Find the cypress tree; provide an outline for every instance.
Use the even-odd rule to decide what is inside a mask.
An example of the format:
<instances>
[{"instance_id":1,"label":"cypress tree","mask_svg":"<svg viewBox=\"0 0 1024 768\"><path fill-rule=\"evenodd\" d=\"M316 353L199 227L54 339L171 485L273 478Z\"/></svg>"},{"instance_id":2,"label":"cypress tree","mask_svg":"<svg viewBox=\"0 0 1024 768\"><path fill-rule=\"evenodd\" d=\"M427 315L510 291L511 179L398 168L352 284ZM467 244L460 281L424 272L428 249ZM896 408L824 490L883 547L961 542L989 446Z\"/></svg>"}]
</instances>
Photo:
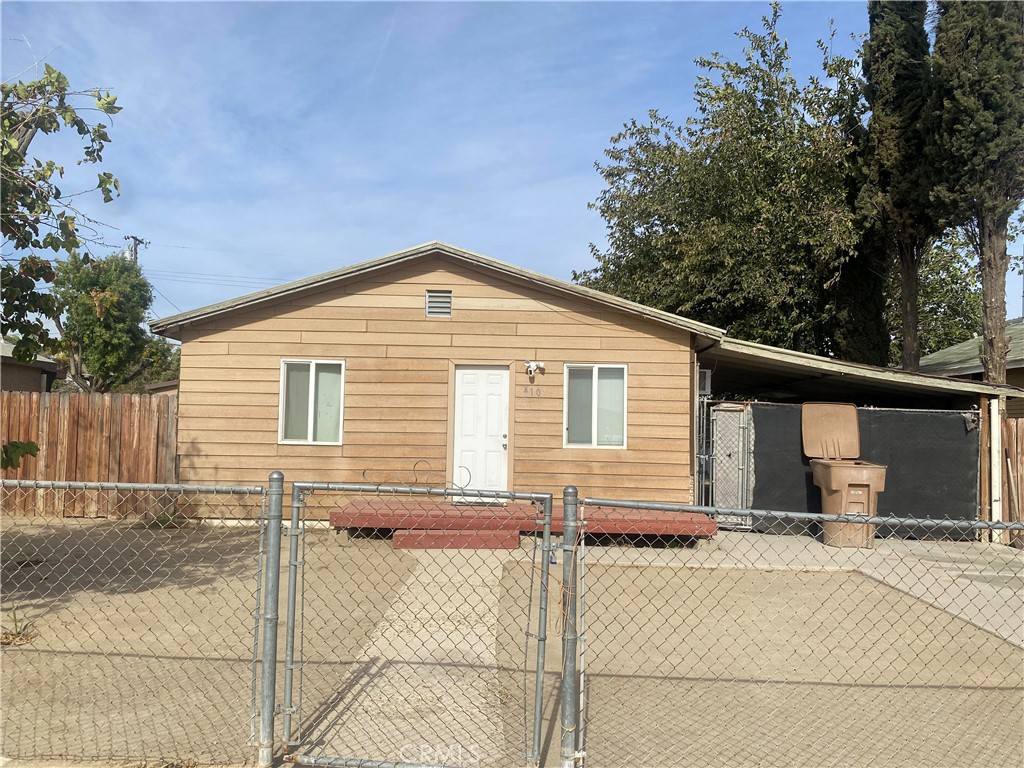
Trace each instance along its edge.
<instances>
[{"instance_id":1,"label":"cypress tree","mask_svg":"<svg viewBox=\"0 0 1024 768\"><path fill-rule=\"evenodd\" d=\"M925 2L882 2L872 0L869 4L869 39L865 42L863 62L870 119L864 154L864 182L857 204L864 221L863 249L882 249L875 257L876 264L899 264L902 350L901 361L903 369L917 371L920 355L919 314L919 268L932 240L942 231L930 197L936 181L934 168L924 160L929 137L931 80Z\"/></svg>"},{"instance_id":2,"label":"cypress tree","mask_svg":"<svg viewBox=\"0 0 1024 768\"><path fill-rule=\"evenodd\" d=\"M938 123L932 150L932 164L942 169L942 179L933 196L951 224L969 224L977 227L982 289L982 359L985 379L996 384L1006 382L1005 295L1006 273L1008 267L1007 232L1010 217L1024 200L1024 4L1016 2L939 2L934 55Z\"/></svg>"}]
</instances>

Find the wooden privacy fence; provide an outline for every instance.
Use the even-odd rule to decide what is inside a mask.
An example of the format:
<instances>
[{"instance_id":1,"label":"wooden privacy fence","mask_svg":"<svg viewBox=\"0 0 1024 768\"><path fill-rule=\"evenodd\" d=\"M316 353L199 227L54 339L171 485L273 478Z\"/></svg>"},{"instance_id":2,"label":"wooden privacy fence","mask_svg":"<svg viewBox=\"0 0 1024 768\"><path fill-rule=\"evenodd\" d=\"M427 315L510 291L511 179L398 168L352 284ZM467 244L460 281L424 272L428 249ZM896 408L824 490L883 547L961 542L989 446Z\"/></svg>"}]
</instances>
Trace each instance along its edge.
<instances>
[{"instance_id":1,"label":"wooden privacy fence","mask_svg":"<svg viewBox=\"0 0 1024 768\"><path fill-rule=\"evenodd\" d=\"M121 483L175 483L177 397L173 395L1 392L0 397L0 428L3 440L33 441L38 445L38 456L23 458L19 469L3 471L2 479ZM63 495L60 510L45 510L46 514L62 514L66 516L101 516L130 514L133 510L120 500L115 511L108 494L90 491ZM24 490L21 497L6 496L5 512L41 513L42 494Z\"/></svg>"},{"instance_id":2,"label":"wooden privacy fence","mask_svg":"<svg viewBox=\"0 0 1024 768\"><path fill-rule=\"evenodd\" d=\"M1005 418L1003 424L1003 443L1005 465L1003 475L1004 520L1014 522L1022 522L1022 506L1024 490L1024 418ZM1009 534L1009 544L1019 548L1024 548L1024 533L1012 530Z\"/></svg>"}]
</instances>

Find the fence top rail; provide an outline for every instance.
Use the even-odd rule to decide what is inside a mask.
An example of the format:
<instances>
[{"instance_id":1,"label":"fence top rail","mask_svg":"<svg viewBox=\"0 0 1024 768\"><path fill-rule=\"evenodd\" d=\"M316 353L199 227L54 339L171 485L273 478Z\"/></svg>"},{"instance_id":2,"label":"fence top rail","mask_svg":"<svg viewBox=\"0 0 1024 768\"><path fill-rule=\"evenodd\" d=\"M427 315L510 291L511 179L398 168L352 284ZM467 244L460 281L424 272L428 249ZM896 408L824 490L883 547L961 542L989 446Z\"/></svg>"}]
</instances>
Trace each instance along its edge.
<instances>
[{"instance_id":1,"label":"fence top rail","mask_svg":"<svg viewBox=\"0 0 1024 768\"><path fill-rule=\"evenodd\" d=\"M936 519L884 516L839 515L816 513L703 506L629 500L620 500L585 497L580 502L581 506L589 506L685 513L695 512L707 515L712 518L722 515L734 516L739 515L761 519L787 519L805 521L855 523L874 525L896 525L929 529L960 530L997 530L1024 531L1024 522Z\"/></svg>"},{"instance_id":2,"label":"fence top rail","mask_svg":"<svg viewBox=\"0 0 1024 768\"><path fill-rule=\"evenodd\" d=\"M0 481L0 487L39 490L91 490L137 492L141 491L186 494L193 493L247 495L261 495L265 492L262 486L191 485L175 484L82 482L30 480L5 480Z\"/></svg>"},{"instance_id":3,"label":"fence top rail","mask_svg":"<svg viewBox=\"0 0 1024 768\"><path fill-rule=\"evenodd\" d=\"M545 502L553 498L552 493L478 490L458 488L440 488L420 486L357 483L311 482L293 481L292 487L303 492L313 492L317 491L385 495L406 495L439 497L457 499L527 501L534 502Z\"/></svg>"}]
</instances>

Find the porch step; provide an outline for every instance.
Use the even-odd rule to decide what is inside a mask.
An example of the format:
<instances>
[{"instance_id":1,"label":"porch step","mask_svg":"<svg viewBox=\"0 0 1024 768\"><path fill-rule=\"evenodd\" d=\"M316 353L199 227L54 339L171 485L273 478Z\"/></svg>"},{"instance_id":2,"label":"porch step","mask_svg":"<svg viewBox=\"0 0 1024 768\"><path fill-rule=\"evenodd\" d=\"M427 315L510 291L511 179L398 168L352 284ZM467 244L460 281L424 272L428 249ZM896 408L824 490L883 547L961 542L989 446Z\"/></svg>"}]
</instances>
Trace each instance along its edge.
<instances>
[{"instance_id":1,"label":"porch step","mask_svg":"<svg viewBox=\"0 0 1024 768\"><path fill-rule=\"evenodd\" d=\"M387 528L449 531L464 530L530 530L535 528L536 511L528 505L466 505L447 502L442 503L376 499L354 501L341 508L331 510L329 520L333 528Z\"/></svg>"},{"instance_id":2,"label":"porch step","mask_svg":"<svg viewBox=\"0 0 1024 768\"><path fill-rule=\"evenodd\" d=\"M586 533L617 535L647 535L701 538L710 538L716 535L718 530L717 522L705 514L693 512L663 512L652 510L632 510L604 508L588 510L585 526ZM561 519L553 529L562 530Z\"/></svg>"},{"instance_id":3,"label":"porch step","mask_svg":"<svg viewBox=\"0 0 1024 768\"><path fill-rule=\"evenodd\" d=\"M394 549L516 549L519 545L519 530L414 530L396 530L393 536L392 545Z\"/></svg>"},{"instance_id":4,"label":"porch step","mask_svg":"<svg viewBox=\"0 0 1024 768\"><path fill-rule=\"evenodd\" d=\"M534 532L539 530L538 511L532 504L510 503L504 506L456 504L450 501L379 497L355 500L330 511L330 525L335 528L368 528L446 532L472 531ZM700 512L670 512L646 509L632 509L589 506L584 511L586 533L592 534L668 536L711 538L717 534L718 524L714 519ZM553 510L552 531L555 535L563 533L562 507L556 503Z\"/></svg>"},{"instance_id":5,"label":"porch step","mask_svg":"<svg viewBox=\"0 0 1024 768\"><path fill-rule=\"evenodd\" d=\"M460 512L456 514L437 514L415 513L399 515L390 515L370 512L362 513L355 513L344 510L333 510L330 515L330 525L335 528L385 528L448 531L475 530L511 530L518 531L524 527L523 521L517 517L481 516Z\"/></svg>"}]
</instances>

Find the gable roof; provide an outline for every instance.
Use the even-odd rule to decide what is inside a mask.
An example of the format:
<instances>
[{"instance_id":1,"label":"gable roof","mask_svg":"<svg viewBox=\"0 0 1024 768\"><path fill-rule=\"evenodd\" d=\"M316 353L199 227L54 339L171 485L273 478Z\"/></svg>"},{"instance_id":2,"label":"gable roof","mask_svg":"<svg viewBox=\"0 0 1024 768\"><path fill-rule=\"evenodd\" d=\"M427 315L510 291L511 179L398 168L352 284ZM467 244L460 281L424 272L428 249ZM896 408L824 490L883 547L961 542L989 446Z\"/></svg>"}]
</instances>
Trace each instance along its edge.
<instances>
[{"instance_id":1,"label":"gable roof","mask_svg":"<svg viewBox=\"0 0 1024 768\"><path fill-rule=\"evenodd\" d=\"M981 362L981 337L976 337L922 357L920 361L920 371L928 373L952 376L968 375L983 372L983 366ZM1007 357L1007 368L1011 369L1024 367L1024 318L1017 318L1006 322L1006 339L1009 345L1009 351Z\"/></svg>"},{"instance_id":2,"label":"gable roof","mask_svg":"<svg viewBox=\"0 0 1024 768\"><path fill-rule=\"evenodd\" d=\"M371 260L288 283L150 322L150 330L157 334L174 337L185 327L233 311L280 300L298 293L324 288L332 284L354 280L403 264L413 262L434 255L441 255L472 266L497 273L516 282L536 285L552 292L573 298L577 298L672 327L692 332L710 341L722 338L725 334L724 330L538 273L437 241L433 241Z\"/></svg>"},{"instance_id":3,"label":"gable roof","mask_svg":"<svg viewBox=\"0 0 1024 768\"><path fill-rule=\"evenodd\" d=\"M153 321L149 324L152 332L174 338L187 326L238 310L286 299L294 295L325 288L331 285L372 275L399 265L438 255L508 278L521 284L536 286L556 294L578 299L667 326L691 332L697 337L696 353L703 359L716 358L782 375L798 375L811 380L824 377L841 377L853 385L930 394L940 393L968 395L1024 396L1024 390L963 379L950 379L858 364L783 349L727 337L725 330L522 268L438 241L433 241L378 258Z\"/></svg>"}]
</instances>

